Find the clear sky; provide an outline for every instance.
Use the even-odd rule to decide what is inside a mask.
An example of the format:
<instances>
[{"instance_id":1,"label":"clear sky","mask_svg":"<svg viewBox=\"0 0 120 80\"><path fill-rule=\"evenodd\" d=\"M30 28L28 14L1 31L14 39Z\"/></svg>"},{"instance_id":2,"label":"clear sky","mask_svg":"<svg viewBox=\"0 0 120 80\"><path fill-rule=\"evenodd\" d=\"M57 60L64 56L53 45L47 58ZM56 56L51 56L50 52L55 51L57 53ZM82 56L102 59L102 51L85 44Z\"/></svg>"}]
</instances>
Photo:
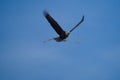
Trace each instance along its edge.
<instances>
[{"instance_id":1,"label":"clear sky","mask_svg":"<svg viewBox=\"0 0 120 80\"><path fill-rule=\"evenodd\" d=\"M120 0L0 0L0 80L120 80ZM80 21L83 15L85 16L84 22L75 30L72 33L69 37L67 42L62 42L58 43L54 41L51 41L47 43L43 43L42 41L58 36L54 30L51 27L43 15L43 10L47 10L55 19L61 25L64 30L68 31L76 24ZM76 43L78 41L81 43Z\"/></svg>"}]
</instances>

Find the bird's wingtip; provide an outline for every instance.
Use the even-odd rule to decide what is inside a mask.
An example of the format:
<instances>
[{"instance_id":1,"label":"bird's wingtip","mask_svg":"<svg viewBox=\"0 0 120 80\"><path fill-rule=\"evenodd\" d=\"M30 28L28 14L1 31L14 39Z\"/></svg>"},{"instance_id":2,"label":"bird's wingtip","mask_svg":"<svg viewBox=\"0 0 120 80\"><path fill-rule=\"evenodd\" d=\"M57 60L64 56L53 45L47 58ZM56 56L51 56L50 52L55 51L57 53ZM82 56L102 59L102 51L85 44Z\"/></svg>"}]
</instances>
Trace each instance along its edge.
<instances>
[{"instance_id":1,"label":"bird's wingtip","mask_svg":"<svg viewBox=\"0 0 120 80\"><path fill-rule=\"evenodd\" d=\"M45 16L49 15L48 11L44 10L43 13Z\"/></svg>"},{"instance_id":2,"label":"bird's wingtip","mask_svg":"<svg viewBox=\"0 0 120 80\"><path fill-rule=\"evenodd\" d=\"M83 14L83 19L85 17Z\"/></svg>"},{"instance_id":3,"label":"bird's wingtip","mask_svg":"<svg viewBox=\"0 0 120 80\"><path fill-rule=\"evenodd\" d=\"M82 17L82 21L84 21L84 14Z\"/></svg>"}]
</instances>

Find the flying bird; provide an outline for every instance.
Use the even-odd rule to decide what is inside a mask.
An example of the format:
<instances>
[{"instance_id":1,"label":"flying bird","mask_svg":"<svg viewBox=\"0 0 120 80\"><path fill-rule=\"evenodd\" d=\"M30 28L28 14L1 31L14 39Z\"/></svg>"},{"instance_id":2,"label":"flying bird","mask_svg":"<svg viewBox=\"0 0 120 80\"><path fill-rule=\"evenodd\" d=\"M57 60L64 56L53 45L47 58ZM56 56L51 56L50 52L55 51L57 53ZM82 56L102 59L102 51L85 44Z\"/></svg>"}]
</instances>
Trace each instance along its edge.
<instances>
[{"instance_id":1,"label":"flying bird","mask_svg":"<svg viewBox=\"0 0 120 80\"><path fill-rule=\"evenodd\" d=\"M44 15L45 17L52 27L56 32L59 36L54 38L52 38L57 42L67 41L66 40L66 39L74 29L78 27L84 20L84 15L78 24L74 26L71 30L67 32L63 30L59 24L52 18L54 17L51 17L49 13L45 11L44 10ZM49 39L48 41L51 40L53 39Z\"/></svg>"}]
</instances>

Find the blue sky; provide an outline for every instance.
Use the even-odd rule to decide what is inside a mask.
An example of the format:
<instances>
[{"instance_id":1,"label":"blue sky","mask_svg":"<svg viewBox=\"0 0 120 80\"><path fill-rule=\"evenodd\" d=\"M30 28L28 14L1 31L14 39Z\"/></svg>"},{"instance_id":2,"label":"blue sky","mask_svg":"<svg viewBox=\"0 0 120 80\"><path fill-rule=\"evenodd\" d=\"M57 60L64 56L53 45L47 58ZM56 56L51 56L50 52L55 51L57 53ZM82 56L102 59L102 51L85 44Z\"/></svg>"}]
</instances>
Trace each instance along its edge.
<instances>
[{"instance_id":1,"label":"blue sky","mask_svg":"<svg viewBox=\"0 0 120 80\"><path fill-rule=\"evenodd\" d=\"M51 1L49 0L2 0L0 2L0 35L1 39L0 40L0 80L120 80L120 8L120 0L57 0L59 1L53 0ZM64 30L69 31L73 26L79 22L83 15L86 17L82 25L77 28L69 37L67 42L63 42L59 43L53 41L46 43L41 42L50 38L58 36L46 20L43 15L43 10L47 10L57 21L61 25ZM78 41L81 43L74 43Z\"/></svg>"}]
</instances>

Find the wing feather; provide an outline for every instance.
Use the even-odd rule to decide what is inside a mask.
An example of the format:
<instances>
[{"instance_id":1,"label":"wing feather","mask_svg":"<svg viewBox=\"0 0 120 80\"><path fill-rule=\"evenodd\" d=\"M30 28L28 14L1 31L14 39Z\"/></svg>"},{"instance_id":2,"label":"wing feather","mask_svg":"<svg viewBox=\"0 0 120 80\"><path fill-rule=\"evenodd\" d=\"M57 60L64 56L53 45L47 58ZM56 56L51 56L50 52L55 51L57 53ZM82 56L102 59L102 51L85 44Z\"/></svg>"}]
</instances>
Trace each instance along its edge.
<instances>
[{"instance_id":1,"label":"wing feather","mask_svg":"<svg viewBox=\"0 0 120 80\"><path fill-rule=\"evenodd\" d=\"M74 27L69 31L71 32L81 24L84 20L84 16L83 16L80 22Z\"/></svg>"},{"instance_id":2,"label":"wing feather","mask_svg":"<svg viewBox=\"0 0 120 80\"><path fill-rule=\"evenodd\" d=\"M50 16L48 12L45 11L44 14L45 17L48 21L54 30L60 35L66 34L65 33L65 32L55 20Z\"/></svg>"}]
</instances>

